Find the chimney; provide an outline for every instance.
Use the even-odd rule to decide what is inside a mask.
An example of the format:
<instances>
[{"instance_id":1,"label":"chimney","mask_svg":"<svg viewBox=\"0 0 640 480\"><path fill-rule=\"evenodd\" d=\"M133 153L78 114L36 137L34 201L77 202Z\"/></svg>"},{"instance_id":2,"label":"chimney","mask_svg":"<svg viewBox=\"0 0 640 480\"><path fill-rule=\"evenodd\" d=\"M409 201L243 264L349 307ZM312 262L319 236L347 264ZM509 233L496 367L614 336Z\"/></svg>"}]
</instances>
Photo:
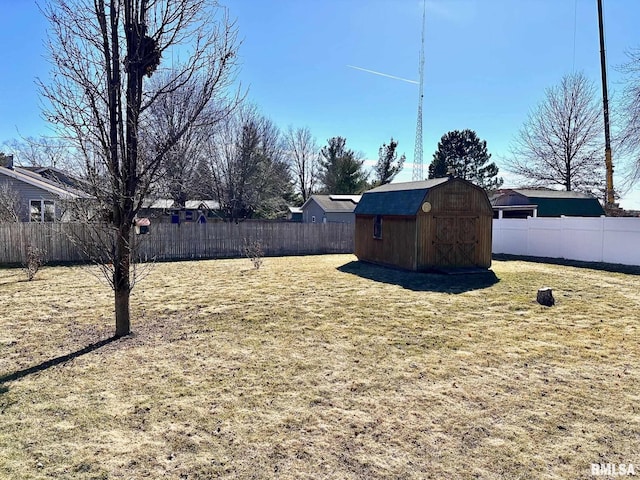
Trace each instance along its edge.
<instances>
[{"instance_id":1,"label":"chimney","mask_svg":"<svg viewBox=\"0 0 640 480\"><path fill-rule=\"evenodd\" d=\"M2 166L9 169L13 169L13 155L3 155L1 156L0 157L0 166Z\"/></svg>"}]
</instances>

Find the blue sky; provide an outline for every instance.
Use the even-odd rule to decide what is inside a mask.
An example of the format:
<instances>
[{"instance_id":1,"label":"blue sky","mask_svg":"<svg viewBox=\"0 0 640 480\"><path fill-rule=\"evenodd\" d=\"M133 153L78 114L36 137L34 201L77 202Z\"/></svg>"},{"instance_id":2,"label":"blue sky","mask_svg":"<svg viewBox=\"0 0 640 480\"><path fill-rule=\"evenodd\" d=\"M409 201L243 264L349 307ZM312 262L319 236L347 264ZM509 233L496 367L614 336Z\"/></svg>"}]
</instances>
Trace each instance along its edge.
<instances>
[{"instance_id":1,"label":"blue sky","mask_svg":"<svg viewBox=\"0 0 640 480\"><path fill-rule=\"evenodd\" d=\"M280 126L309 127L320 145L333 136L345 136L348 147L363 153L367 159L376 160L378 148L393 136L409 162L398 180L410 180L414 147L418 92L417 85L346 67L352 65L417 81L422 12L421 0L222 0L239 26L241 68L238 79L249 89L249 99ZM580 70L600 85L599 51L596 0L428 0L426 17L424 107L423 130L425 171L441 136L449 130L471 128L484 140L498 165L509 152L509 146L530 111L544 98L544 89L558 83L564 75ZM4 20L0 35L0 62L4 66L0 81L0 142L22 136L37 136L49 132L41 119L35 78L48 79L44 45L46 22L31 1L0 0ZM603 0L610 95L615 98L622 86L618 67L626 61L625 51L640 46L640 32L636 27L640 14L640 0ZM621 202L626 208L640 208L640 189L636 189Z\"/></svg>"}]
</instances>

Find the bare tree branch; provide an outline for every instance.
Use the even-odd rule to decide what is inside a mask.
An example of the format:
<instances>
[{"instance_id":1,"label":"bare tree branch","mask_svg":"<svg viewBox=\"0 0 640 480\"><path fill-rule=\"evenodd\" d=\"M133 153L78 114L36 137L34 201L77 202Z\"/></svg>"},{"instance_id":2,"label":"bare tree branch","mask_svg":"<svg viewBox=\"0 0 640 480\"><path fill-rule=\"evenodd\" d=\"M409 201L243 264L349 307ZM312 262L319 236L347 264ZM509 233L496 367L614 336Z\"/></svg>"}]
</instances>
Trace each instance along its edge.
<instances>
[{"instance_id":1,"label":"bare tree branch","mask_svg":"<svg viewBox=\"0 0 640 480\"><path fill-rule=\"evenodd\" d=\"M13 222L20 222L20 206L19 197L15 191L8 182L0 182L0 223Z\"/></svg>"},{"instance_id":2,"label":"bare tree branch","mask_svg":"<svg viewBox=\"0 0 640 480\"><path fill-rule=\"evenodd\" d=\"M630 160L629 170L626 180L626 186L629 188L640 179L640 47L627 53L629 60L621 69L625 76L626 83L621 100L621 108L623 116L622 126L618 141L618 152L626 157Z\"/></svg>"},{"instance_id":3,"label":"bare tree branch","mask_svg":"<svg viewBox=\"0 0 640 480\"><path fill-rule=\"evenodd\" d=\"M319 168L319 148L315 139L307 127L294 129L291 125L284 134L285 149L291 172L293 176L296 191L300 194L304 203L311 196L318 182Z\"/></svg>"},{"instance_id":4,"label":"bare tree branch","mask_svg":"<svg viewBox=\"0 0 640 480\"><path fill-rule=\"evenodd\" d=\"M152 185L165 170L167 156L191 127L199 122L204 112L218 108L222 118L237 96L228 92L236 71L237 31L224 9L206 0L52 0L43 10L50 23L49 47L53 78L48 84L40 83L43 96L49 105L44 115L60 130L60 136L70 140L84 158L84 172L102 209L108 210L112 236L112 246L101 245L111 253L112 269L106 270L115 293L116 335L127 335L130 330L129 297L135 281L135 273L132 269L132 229L133 221ZM150 141L151 110L169 94L182 88L191 88L197 84L189 110L171 132L159 143ZM154 83L146 80L155 74Z\"/></svg>"},{"instance_id":5,"label":"bare tree branch","mask_svg":"<svg viewBox=\"0 0 640 480\"><path fill-rule=\"evenodd\" d=\"M604 152L601 119L601 107L597 99L594 85L582 73L565 76L559 85L548 89L544 100L529 116L515 140L511 150L512 156L506 167L512 172L525 177L535 185L547 187L559 186L566 190L576 190L594 194L601 198L605 189Z\"/></svg>"}]
</instances>

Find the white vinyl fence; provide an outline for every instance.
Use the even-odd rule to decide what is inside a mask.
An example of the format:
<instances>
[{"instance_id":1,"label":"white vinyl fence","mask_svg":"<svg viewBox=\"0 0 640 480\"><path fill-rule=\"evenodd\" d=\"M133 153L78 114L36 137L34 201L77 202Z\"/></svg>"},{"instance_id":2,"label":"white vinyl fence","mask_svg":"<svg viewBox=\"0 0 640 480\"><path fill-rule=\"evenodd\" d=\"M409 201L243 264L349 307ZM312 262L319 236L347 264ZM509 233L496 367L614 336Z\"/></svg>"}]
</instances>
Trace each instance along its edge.
<instances>
[{"instance_id":1,"label":"white vinyl fence","mask_svg":"<svg viewBox=\"0 0 640 480\"><path fill-rule=\"evenodd\" d=\"M640 265L640 218L600 217L585 217L535 218L530 217L526 219L494 219L492 250L493 254L505 254L566 259L571 260L613 263L628 265Z\"/></svg>"}]
</instances>

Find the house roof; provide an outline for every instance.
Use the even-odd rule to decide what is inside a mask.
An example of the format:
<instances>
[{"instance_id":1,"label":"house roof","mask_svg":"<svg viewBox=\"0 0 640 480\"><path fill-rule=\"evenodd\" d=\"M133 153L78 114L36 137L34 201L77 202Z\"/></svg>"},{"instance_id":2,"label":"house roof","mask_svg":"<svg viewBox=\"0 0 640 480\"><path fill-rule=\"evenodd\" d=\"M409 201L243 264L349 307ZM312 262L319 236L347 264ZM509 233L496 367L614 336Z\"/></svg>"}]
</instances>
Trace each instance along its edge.
<instances>
[{"instance_id":1,"label":"house roof","mask_svg":"<svg viewBox=\"0 0 640 480\"><path fill-rule=\"evenodd\" d=\"M335 195L329 195L330 200L335 201L350 201L353 203L357 204L360 200L362 195L350 195L339 194Z\"/></svg>"},{"instance_id":2,"label":"house roof","mask_svg":"<svg viewBox=\"0 0 640 480\"><path fill-rule=\"evenodd\" d=\"M177 208L176 203L173 199L145 199L143 202L143 208L148 209L152 209L167 210ZM187 200L185 203L185 209L194 210L202 209L215 210L219 209L219 203L214 200Z\"/></svg>"},{"instance_id":3,"label":"house roof","mask_svg":"<svg viewBox=\"0 0 640 480\"><path fill-rule=\"evenodd\" d=\"M57 168L48 166L26 166L24 167L19 167L21 171L27 171L33 174L37 174L44 179L57 185L62 185L65 187L70 187L76 189L82 190L86 182L69 173Z\"/></svg>"},{"instance_id":4,"label":"house roof","mask_svg":"<svg viewBox=\"0 0 640 480\"><path fill-rule=\"evenodd\" d=\"M193 209L218 210L220 206L218 202L214 200L187 200L185 203L185 209Z\"/></svg>"},{"instance_id":5,"label":"house roof","mask_svg":"<svg viewBox=\"0 0 640 480\"><path fill-rule=\"evenodd\" d=\"M349 213L353 212L362 196L360 195L312 195L301 208L304 209L311 201L315 201L326 213Z\"/></svg>"},{"instance_id":6,"label":"house roof","mask_svg":"<svg viewBox=\"0 0 640 480\"><path fill-rule=\"evenodd\" d=\"M72 199L87 197L87 195L74 189L68 188L45 179L38 174L19 167L10 168L0 167L0 174L13 179L17 181L25 183L48 192L61 198Z\"/></svg>"},{"instance_id":7,"label":"house roof","mask_svg":"<svg viewBox=\"0 0 640 480\"><path fill-rule=\"evenodd\" d=\"M563 215L568 216L597 216L604 215L604 211L598 200L594 197L584 193L572 191L563 191L544 189L511 189L498 192L492 196L491 201L492 205L495 209L499 207L516 205L523 206L528 204L532 206L537 206L537 216L556 217Z\"/></svg>"},{"instance_id":8,"label":"house roof","mask_svg":"<svg viewBox=\"0 0 640 480\"><path fill-rule=\"evenodd\" d=\"M175 203L173 199L145 199L143 201L142 208L149 209L169 209L173 208Z\"/></svg>"},{"instance_id":9,"label":"house roof","mask_svg":"<svg viewBox=\"0 0 640 480\"><path fill-rule=\"evenodd\" d=\"M590 195L584 193L573 191L564 191L545 189L513 189L512 191L529 198L551 198L558 199L560 198L565 199L569 198L576 199L593 199L594 197Z\"/></svg>"},{"instance_id":10,"label":"house roof","mask_svg":"<svg viewBox=\"0 0 640 480\"><path fill-rule=\"evenodd\" d=\"M415 215L418 211L428 191L432 188L449 181L448 177L412 182L392 183L383 185L370 190L364 194L355 211L356 214L371 215Z\"/></svg>"},{"instance_id":11,"label":"house roof","mask_svg":"<svg viewBox=\"0 0 640 480\"><path fill-rule=\"evenodd\" d=\"M288 206L288 209L290 213L295 214L302 214L303 212L302 208L300 207Z\"/></svg>"}]
</instances>

